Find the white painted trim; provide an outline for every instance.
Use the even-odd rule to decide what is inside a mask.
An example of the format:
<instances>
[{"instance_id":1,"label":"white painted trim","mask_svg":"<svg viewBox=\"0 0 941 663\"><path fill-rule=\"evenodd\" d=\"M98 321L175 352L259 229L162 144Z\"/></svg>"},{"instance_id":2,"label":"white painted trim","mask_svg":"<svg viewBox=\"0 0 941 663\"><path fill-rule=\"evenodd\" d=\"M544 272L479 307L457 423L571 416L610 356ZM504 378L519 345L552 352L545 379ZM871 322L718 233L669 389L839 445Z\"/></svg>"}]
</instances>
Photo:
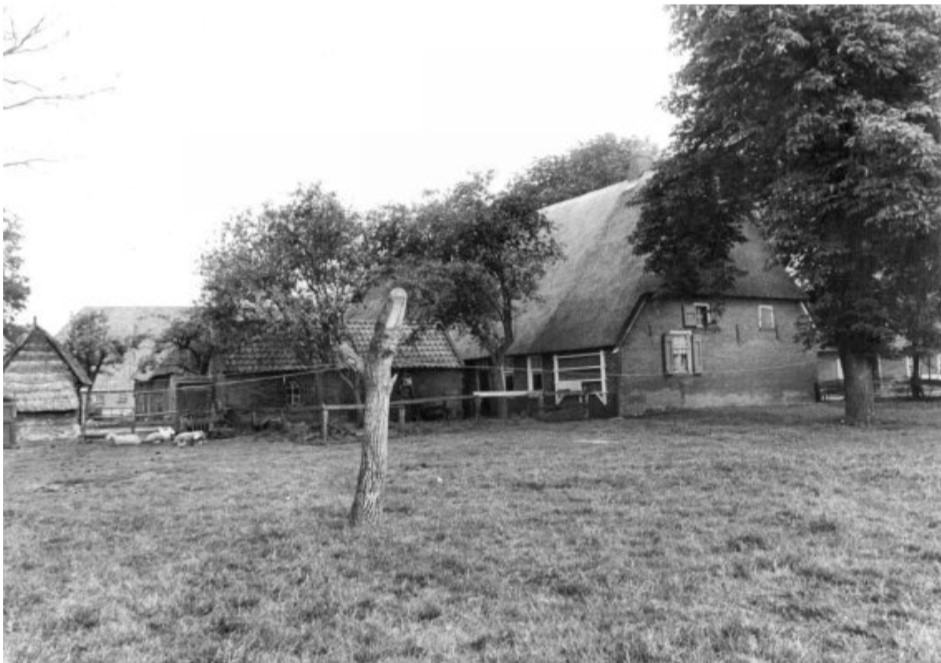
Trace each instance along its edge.
<instances>
[{"instance_id":1,"label":"white painted trim","mask_svg":"<svg viewBox=\"0 0 941 663\"><path fill-rule=\"evenodd\" d=\"M758 330L774 330L776 327L776 322L774 309L774 305L768 305L758 304ZM767 327L762 326L762 309L768 309L771 313L771 325Z\"/></svg>"}]
</instances>

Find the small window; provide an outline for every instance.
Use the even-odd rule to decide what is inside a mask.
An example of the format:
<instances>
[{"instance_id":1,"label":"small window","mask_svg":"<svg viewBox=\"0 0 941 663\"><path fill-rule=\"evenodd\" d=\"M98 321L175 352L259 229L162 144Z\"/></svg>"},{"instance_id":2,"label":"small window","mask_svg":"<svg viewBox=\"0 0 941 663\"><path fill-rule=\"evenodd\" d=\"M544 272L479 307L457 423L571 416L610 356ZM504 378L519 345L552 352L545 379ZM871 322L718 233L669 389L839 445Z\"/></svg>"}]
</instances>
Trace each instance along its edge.
<instances>
[{"instance_id":1,"label":"small window","mask_svg":"<svg viewBox=\"0 0 941 663\"><path fill-rule=\"evenodd\" d=\"M543 388L543 368L541 355L532 355L527 357L527 391L541 391Z\"/></svg>"},{"instance_id":2,"label":"small window","mask_svg":"<svg viewBox=\"0 0 941 663\"><path fill-rule=\"evenodd\" d=\"M759 325L759 329L764 330L774 330L775 328L774 311L773 306L767 305L759 305L758 309Z\"/></svg>"},{"instance_id":3,"label":"small window","mask_svg":"<svg viewBox=\"0 0 941 663\"><path fill-rule=\"evenodd\" d=\"M683 305L683 326L686 328L696 328L707 329L713 321L713 317L710 305L707 303L695 303L693 304Z\"/></svg>"},{"instance_id":4,"label":"small window","mask_svg":"<svg viewBox=\"0 0 941 663\"><path fill-rule=\"evenodd\" d=\"M128 395L125 393L120 393L117 398L117 403L121 405L126 404L127 404L128 400Z\"/></svg>"},{"instance_id":5,"label":"small window","mask_svg":"<svg viewBox=\"0 0 941 663\"><path fill-rule=\"evenodd\" d=\"M105 401L104 394L94 393L93 396L92 402L97 405L103 405Z\"/></svg>"},{"instance_id":6,"label":"small window","mask_svg":"<svg viewBox=\"0 0 941 663\"><path fill-rule=\"evenodd\" d=\"M292 406L301 405L301 391L300 386L297 381L291 380L286 384L286 401L288 405Z\"/></svg>"},{"instance_id":7,"label":"small window","mask_svg":"<svg viewBox=\"0 0 941 663\"><path fill-rule=\"evenodd\" d=\"M665 373L669 375L690 375L703 373L702 336L683 331L674 331L663 335L663 356Z\"/></svg>"},{"instance_id":8,"label":"small window","mask_svg":"<svg viewBox=\"0 0 941 663\"><path fill-rule=\"evenodd\" d=\"M508 391L514 391L514 370L510 367L504 367L503 371L504 383L504 389Z\"/></svg>"}]
</instances>

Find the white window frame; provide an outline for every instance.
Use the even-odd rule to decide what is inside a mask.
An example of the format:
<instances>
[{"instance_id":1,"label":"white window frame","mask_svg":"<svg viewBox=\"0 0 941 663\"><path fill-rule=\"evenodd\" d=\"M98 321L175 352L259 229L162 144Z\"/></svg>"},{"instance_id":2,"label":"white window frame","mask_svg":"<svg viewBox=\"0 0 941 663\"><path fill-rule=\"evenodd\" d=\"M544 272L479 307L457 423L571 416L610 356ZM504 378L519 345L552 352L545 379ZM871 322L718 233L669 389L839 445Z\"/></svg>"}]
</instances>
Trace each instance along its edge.
<instances>
[{"instance_id":1,"label":"white window frame","mask_svg":"<svg viewBox=\"0 0 941 663\"><path fill-rule=\"evenodd\" d=\"M544 379L544 372L541 355L528 355L526 358L527 380L527 390L531 392L536 391L534 384L534 375L539 374L543 379L541 389L544 389L545 384ZM537 368L533 360L539 358L539 364Z\"/></svg>"},{"instance_id":2,"label":"white window frame","mask_svg":"<svg viewBox=\"0 0 941 663\"><path fill-rule=\"evenodd\" d=\"M775 314L773 305L758 305L758 329L765 331L774 331L776 328ZM765 309L770 312L770 326L762 326L762 313Z\"/></svg>"},{"instance_id":3,"label":"white window frame","mask_svg":"<svg viewBox=\"0 0 941 663\"><path fill-rule=\"evenodd\" d=\"M689 330L671 330L663 335L661 349L663 356L664 373L668 376L687 376L702 375L705 371L702 344L703 334L695 334ZM668 356L667 349L667 339L680 339L685 339L688 357L686 370L674 370L673 355L674 341L670 340L669 345L670 351Z\"/></svg>"},{"instance_id":4,"label":"white window frame","mask_svg":"<svg viewBox=\"0 0 941 663\"><path fill-rule=\"evenodd\" d=\"M582 372L595 368L599 369L601 392L591 392L591 395L596 395L603 404L608 405L606 361L604 350L600 350L596 352L573 354L553 354L553 375L556 405L559 405L567 394L566 392L584 393L583 386L585 382L594 382L598 380L592 379L565 380L562 376L565 372ZM589 358L598 357L599 361L597 366L590 365L567 368L559 366L559 360Z\"/></svg>"}]
</instances>

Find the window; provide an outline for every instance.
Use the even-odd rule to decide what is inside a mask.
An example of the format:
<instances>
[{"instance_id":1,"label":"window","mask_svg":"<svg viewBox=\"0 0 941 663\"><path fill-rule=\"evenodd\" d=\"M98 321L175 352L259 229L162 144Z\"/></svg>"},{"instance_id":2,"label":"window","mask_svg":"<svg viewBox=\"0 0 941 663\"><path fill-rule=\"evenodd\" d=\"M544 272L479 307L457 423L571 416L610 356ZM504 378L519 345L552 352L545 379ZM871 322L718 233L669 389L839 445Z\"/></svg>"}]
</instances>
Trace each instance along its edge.
<instances>
[{"instance_id":1,"label":"window","mask_svg":"<svg viewBox=\"0 0 941 663\"><path fill-rule=\"evenodd\" d=\"M715 321L709 303L696 303L683 305L683 326L687 328L699 328L706 329Z\"/></svg>"},{"instance_id":2,"label":"window","mask_svg":"<svg viewBox=\"0 0 941 663\"><path fill-rule=\"evenodd\" d=\"M95 393L91 396L93 396L93 404L98 405L103 405L105 401L105 394Z\"/></svg>"},{"instance_id":3,"label":"window","mask_svg":"<svg viewBox=\"0 0 941 663\"><path fill-rule=\"evenodd\" d=\"M596 352L567 355L553 355L553 373L557 404L560 403L566 392L589 393L597 396L602 403L607 404L606 365L605 355L603 349Z\"/></svg>"},{"instance_id":4,"label":"window","mask_svg":"<svg viewBox=\"0 0 941 663\"><path fill-rule=\"evenodd\" d=\"M774 330L775 328L774 311L773 306L767 305L759 305L758 310L758 325L760 330Z\"/></svg>"},{"instance_id":5,"label":"window","mask_svg":"<svg viewBox=\"0 0 941 663\"><path fill-rule=\"evenodd\" d=\"M543 388L543 376L542 355L534 355L532 356L527 356L527 391L541 391Z\"/></svg>"},{"instance_id":6,"label":"window","mask_svg":"<svg viewBox=\"0 0 941 663\"><path fill-rule=\"evenodd\" d=\"M297 381L292 380L286 383L286 401L289 406L301 405L301 391L300 386Z\"/></svg>"},{"instance_id":7,"label":"window","mask_svg":"<svg viewBox=\"0 0 941 663\"><path fill-rule=\"evenodd\" d=\"M703 373L702 337L687 331L673 331L663 335L663 352L664 370L667 375L690 375Z\"/></svg>"},{"instance_id":8,"label":"window","mask_svg":"<svg viewBox=\"0 0 941 663\"><path fill-rule=\"evenodd\" d=\"M507 366L505 365L503 369L503 389L509 391L514 391L514 370L512 366Z\"/></svg>"}]
</instances>

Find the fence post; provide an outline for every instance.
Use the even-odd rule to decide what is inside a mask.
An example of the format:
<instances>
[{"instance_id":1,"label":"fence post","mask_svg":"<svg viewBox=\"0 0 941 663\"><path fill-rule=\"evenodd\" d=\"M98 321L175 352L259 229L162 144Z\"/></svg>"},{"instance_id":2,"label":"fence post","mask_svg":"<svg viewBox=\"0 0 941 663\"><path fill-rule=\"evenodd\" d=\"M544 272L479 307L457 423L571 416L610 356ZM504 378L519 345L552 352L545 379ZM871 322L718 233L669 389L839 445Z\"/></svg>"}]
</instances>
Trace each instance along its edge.
<instances>
[{"instance_id":1,"label":"fence post","mask_svg":"<svg viewBox=\"0 0 941 663\"><path fill-rule=\"evenodd\" d=\"M397 408L398 412L397 414L398 418L398 425L400 429L404 427L406 420L406 405L401 405Z\"/></svg>"},{"instance_id":2,"label":"fence post","mask_svg":"<svg viewBox=\"0 0 941 663\"><path fill-rule=\"evenodd\" d=\"M324 405L321 410L321 431L322 439L326 442L328 438L329 434L329 411L326 405Z\"/></svg>"}]
</instances>

